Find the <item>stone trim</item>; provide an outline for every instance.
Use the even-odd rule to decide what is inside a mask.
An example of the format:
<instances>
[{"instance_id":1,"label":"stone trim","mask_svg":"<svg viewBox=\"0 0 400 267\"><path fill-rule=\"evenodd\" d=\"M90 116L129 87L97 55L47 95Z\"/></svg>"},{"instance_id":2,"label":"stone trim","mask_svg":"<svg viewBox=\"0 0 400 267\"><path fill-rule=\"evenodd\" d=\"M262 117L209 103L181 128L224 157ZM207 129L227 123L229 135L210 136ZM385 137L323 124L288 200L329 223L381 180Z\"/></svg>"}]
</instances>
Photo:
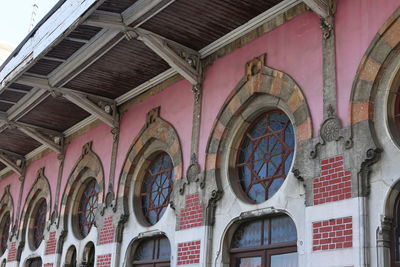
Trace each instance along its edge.
<instances>
[{"instance_id":1,"label":"stone trim","mask_svg":"<svg viewBox=\"0 0 400 267\"><path fill-rule=\"evenodd\" d=\"M168 122L159 117L159 107L158 111L152 110L148 114L146 123L134 140L125 159L119 181L118 192L118 199L128 199L131 184L132 176L137 166L139 159L142 158L150 144L156 141L164 145L163 148L168 153L172 160L174 165L174 181L181 179L183 174L183 164L180 140L176 131L172 125Z\"/></svg>"},{"instance_id":2,"label":"stone trim","mask_svg":"<svg viewBox=\"0 0 400 267\"><path fill-rule=\"evenodd\" d=\"M376 81L380 76L380 72L385 70L384 64L389 56L400 44L400 8L398 8L387 20L377 33L363 57L357 71L355 79L353 83L350 101L350 123L355 124L367 120L372 120L374 111L373 107L374 99L374 87L377 83Z\"/></svg>"},{"instance_id":3,"label":"stone trim","mask_svg":"<svg viewBox=\"0 0 400 267\"><path fill-rule=\"evenodd\" d=\"M104 187L104 171L101 160L98 156L92 149L92 141L83 146L82 153L74 167L68 179L62 198L60 209L60 216L64 217L65 227L68 225L66 220L68 217L68 213L71 208L68 204L72 203L71 199L80 188L81 186L87 179L92 177L95 178L99 186L99 195L98 202L99 204L104 203L105 198Z\"/></svg>"},{"instance_id":4,"label":"stone trim","mask_svg":"<svg viewBox=\"0 0 400 267\"><path fill-rule=\"evenodd\" d=\"M272 107L277 107L279 103L288 107L288 111L292 113L291 118L295 128L297 142L300 143L312 138L312 121L308 106L305 97L300 88L290 76L282 72L265 66L265 55L261 55L248 62L246 65L245 75L237 85L222 106L214 122L210 136L208 140L206 151L206 162L205 167L206 171L217 169L219 168L219 158L222 154L221 148L223 141L227 136L232 123L245 109L252 102L262 95L268 95L275 99L274 103L263 103L268 108L268 104Z\"/></svg>"},{"instance_id":5,"label":"stone trim","mask_svg":"<svg viewBox=\"0 0 400 267\"><path fill-rule=\"evenodd\" d=\"M4 190L3 196L1 197L0 204L0 223L2 220L4 215L8 212L9 212L10 216L11 228L14 224L14 217L15 219L14 210L14 202L12 196L10 192L10 185L7 185Z\"/></svg>"},{"instance_id":6,"label":"stone trim","mask_svg":"<svg viewBox=\"0 0 400 267\"><path fill-rule=\"evenodd\" d=\"M28 227L29 218L33 209L36 205L39 200L43 198L45 199L47 206L47 213L46 217L48 221L51 216L51 190L50 185L47 178L44 173L45 171L44 167L37 170L37 176L36 180L33 185L26 198L23 210L22 210L19 228L19 230L21 233L21 242L24 242L25 234Z\"/></svg>"}]
</instances>

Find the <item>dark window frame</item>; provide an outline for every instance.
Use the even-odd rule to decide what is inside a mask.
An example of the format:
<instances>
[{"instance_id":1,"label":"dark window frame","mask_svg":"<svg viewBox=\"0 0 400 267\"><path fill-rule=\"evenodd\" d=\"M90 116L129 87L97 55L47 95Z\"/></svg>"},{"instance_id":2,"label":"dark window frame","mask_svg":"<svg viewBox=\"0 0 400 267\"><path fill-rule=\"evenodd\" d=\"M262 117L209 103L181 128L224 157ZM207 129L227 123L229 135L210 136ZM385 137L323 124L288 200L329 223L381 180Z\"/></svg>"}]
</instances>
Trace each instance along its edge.
<instances>
[{"instance_id":1,"label":"dark window frame","mask_svg":"<svg viewBox=\"0 0 400 267\"><path fill-rule=\"evenodd\" d=\"M171 246L169 246L169 258L164 258L160 259L161 241L162 239L167 240L169 245L169 240L164 236L157 236L159 237L149 238L140 241L139 243L132 252L133 254L132 266L137 267L159 267L170 266L171 250ZM144 242L153 242L152 251L153 249L152 255L153 259L151 260L136 260L137 253L140 247Z\"/></svg>"},{"instance_id":2,"label":"dark window frame","mask_svg":"<svg viewBox=\"0 0 400 267\"><path fill-rule=\"evenodd\" d=\"M261 203L271 198L276 192L269 196L269 190L272 184L276 180L281 179L285 180L290 170L285 171L285 164L289 157L292 157L290 164L291 165L293 161L295 144L295 132L290 118L280 109L274 109L261 113L263 114L258 115L246 129L241 139L238 151L237 152L235 164L236 174L236 185L239 189L240 195L245 199L251 203ZM260 149L260 143L264 140L269 141L272 136L278 139L280 138L279 142L284 144L279 155L284 155L284 157L279 164L275 171L275 174L270 176L262 177L258 175L260 170L254 170L254 163L255 161L252 155L243 162L242 156L248 146L245 146L246 142L252 142L251 154L253 155L256 151ZM250 138L250 132L254 130L257 124L261 123L264 118L268 121L272 114L280 114L286 116L287 120L285 127L278 131L271 131L267 123L263 137ZM261 184L265 189L265 196L263 201L258 201L249 196L249 192L253 186L259 184ZM240 169L245 169L246 166L249 169L251 174L251 183L245 188L241 181L242 181L242 177ZM287 146L287 141L284 137L290 127L293 134L293 140L291 140L293 147ZM276 174L280 171L282 172L283 167L283 174ZM265 160L266 156L264 155L263 159Z\"/></svg>"},{"instance_id":3,"label":"dark window frame","mask_svg":"<svg viewBox=\"0 0 400 267\"><path fill-rule=\"evenodd\" d=\"M83 185L84 189L80 195L78 204L77 213L77 227L79 234L82 238L86 237L89 233L92 227L95 222L95 218L98 210L98 199L99 199L98 195L100 190L99 189L97 182L94 178L91 178L90 181Z\"/></svg>"},{"instance_id":4,"label":"dark window frame","mask_svg":"<svg viewBox=\"0 0 400 267\"><path fill-rule=\"evenodd\" d=\"M168 153L164 151L158 151L151 159L150 164L146 167L145 172L142 179L140 195L141 207L142 213L146 223L150 225L153 225L159 221L165 212L169 205L173 189L174 179L174 167L172 159ZM163 191L165 183L168 183L168 187L166 188L168 191L162 203L155 204L156 198L152 199L152 194L155 194L156 192ZM159 184L155 190L152 185L156 184L157 178L161 176L165 178L159 182ZM156 213L155 219L152 219L149 215L151 211ZM153 169L157 166L157 163L160 163L160 168L157 170ZM166 168L165 164L169 164L171 168ZM159 199L162 197L160 195Z\"/></svg>"}]
</instances>

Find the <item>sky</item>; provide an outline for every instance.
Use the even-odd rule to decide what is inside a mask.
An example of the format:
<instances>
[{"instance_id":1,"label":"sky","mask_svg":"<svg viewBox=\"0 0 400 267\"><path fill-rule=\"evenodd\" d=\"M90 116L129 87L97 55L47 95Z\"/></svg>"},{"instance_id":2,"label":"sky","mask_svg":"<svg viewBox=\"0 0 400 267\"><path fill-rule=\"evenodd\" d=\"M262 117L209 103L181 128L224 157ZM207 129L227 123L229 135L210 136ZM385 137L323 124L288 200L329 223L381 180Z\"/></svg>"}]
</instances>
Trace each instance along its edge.
<instances>
[{"instance_id":1,"label":"sky","mask_svg":"<svg viewBox=\"0 0 400 267\"><path fill-rule=\"evenodd\" d=\"M57 2L59 0L0 0L0 42L5 42L10 44L16 47L27 35L30 29L33 6L34 2L37 4L38 8L36 14L35 20L35 24L38 23Z\"/></svg>"}]
</instances>

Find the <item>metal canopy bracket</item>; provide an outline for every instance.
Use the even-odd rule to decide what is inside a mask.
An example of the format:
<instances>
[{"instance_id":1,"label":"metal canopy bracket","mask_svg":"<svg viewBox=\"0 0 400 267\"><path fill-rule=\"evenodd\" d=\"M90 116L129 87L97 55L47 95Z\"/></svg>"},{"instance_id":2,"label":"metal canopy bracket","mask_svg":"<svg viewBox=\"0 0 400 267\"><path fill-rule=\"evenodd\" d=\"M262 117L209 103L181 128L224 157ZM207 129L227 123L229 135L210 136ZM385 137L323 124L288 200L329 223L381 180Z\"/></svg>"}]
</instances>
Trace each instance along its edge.
<instances>
[{"instance_id":1,"label":"metal canopy bracket","mask_svg":"<svg viewBox=\"0 0 400 267\"><path fill-rule=\"evenodd\" d=\"M133 31L137 34L137 39L140 40L154 52L167 62L167 63L187 80L193 85L197 85L201 83L202 76L201 73L200 54L194 50L150 32L142 29L136 29Z\"/></svg>"},{"instance_id":2,"label":"metal canopy bracket","mask_svg":"<svg viewBox=\"0 0 400 267\"><path fill-rule=\"evenodd\" d=\"M25 166L26 166L26 162L25 158L21 155L11 152L1 149L0 150L0 162L1 162L5 165L11 169L20 176L24 176Z\"/></svg>"},{"instance_id":3,"label":"metal canopy bracket","mask_svg":"<svg viewBox=\"0 0 400 267\"><path fill-rule=\"evenodd\" d=\"M117 107L115 101L104 97L87 94L81 92L77 92L71 89L65 88L59 88L50 86L47 79L46 79L24 75L19 78L18 83L35 87L43 89L48 91L55 97L61 96L78 106L105 123L111 127L114 128L118 127L119 119Z\"/></svg>"},{"instance_id":4,"label":"metal canopy bracket","mask_svg":"<svg viewBox=\"0 0 400 267\"><path fill-rule=\"evenodd\" d=\"M331 0L303 0L304 3L314 12L320 16L324 18L328 17L330 14L330 9L331 3L330 5Z\"/></svg>"}]
</instances>

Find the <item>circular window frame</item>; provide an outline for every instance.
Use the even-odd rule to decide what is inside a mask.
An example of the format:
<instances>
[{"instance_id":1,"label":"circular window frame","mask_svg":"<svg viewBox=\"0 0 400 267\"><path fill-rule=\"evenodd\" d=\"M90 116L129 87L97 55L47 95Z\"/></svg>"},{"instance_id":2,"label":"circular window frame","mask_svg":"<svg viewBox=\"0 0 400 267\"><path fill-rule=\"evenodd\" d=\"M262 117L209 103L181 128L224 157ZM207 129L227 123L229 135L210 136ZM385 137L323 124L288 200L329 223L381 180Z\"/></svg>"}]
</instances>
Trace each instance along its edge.
<instances>
[{"instance_id":1,"label":"circular window frame","mask_svg":"<svg viewBox=\"0 0 400 267\"><path fill-rule=\"evenodd\" d=\"M144 181L147 169L155 158L161 153L166 153L170 157L173 167L174 171L173 182L174 186L172 188L169 202L173 199L175 183L176 183L175 175L175 171L176 164L173 158L169 152L166 144L157 139L152 141L144 151L140 157L136 165L137 166L132 174L131 188L130 197L129 201L136 218L140 225L146 227L151 227L156 225L163 219L169 208L170 204L169 203L164 213L155 224L149 223L144 214L142 210L142 202L141 197L142 185Z\"/></svg>"},{"instance_id":2,"label":"circular window frame","mask_svg":"<svg viewBox=\"0 0 400 267\"><path fill-rule=\"evenodd\" d=\"M397 147L400 149L400 117L396 122L395 114L400 115L400 64L397 68L396 73L393 78L390 84L390 88L386 98L387 100L386 107L387 121L389 132L389 134L392 138ZM396 104L397 106L397 112L396 109ZM391 97L393 95L396 97Z\"/></svg>"},{"instance_id":3,"label":"circular window frame","mask_svg":"<svg viewBox=\"0 0 400 267\"><path fill-rule=\"evenodd\" d=\"M84 180L79 186L79 188L73 196L73 200L74 198L72 209L71 224L73 231L74 234L77 239L82 240L86 238L90 233L92 229L92 227L96 225L96 221L95 219L89 230L87 234L85 235L82 233L79 224L79 211L83 194L86 190L90 183L94 182L98 188L99 193L98 191L97 207L98 211L96 212L99 212L99 202L100 186L98 185L98 181L93 177L90 176Z\"/></svg>"},{"instance_id":4,"label":"circular window frame","mask_svg":"<svg viewBox=\"0 0 400 267\"><path fill-rule=\"evenodd\" d=\"M45 239L46 225L43 226L43 235L42 239L38 244L38 245L35 244L34 229L34 225L36 222L36 216L41 205L43 203L46 205L45 220L46 223L48 219L49 207L45 197L41 197L39 198L38 198L33 207L32 211L30 212L29 219L29 224L28 230L29 228L28 235L28 241L30 249L33 251L37 250L41 245L42 244L44 239Z\"/></svg>"},{"instance_id":5,"label":"circular window frame","mask_svg":"<svg viewBox=\"0 0 400 267\"><path fill-rule=\"evenodd\" d=\"M247 204L256 205L264 204L277 195L285 185L296 160L297 146L297 135L298 135L294 116L287 105L274 96L265 94L255 97L250 101L239 115L234 116L228 127L229 131L226 136L226 140L221 145L221 156L220 161L222 178L226 173L229 186L239 201ZM278 110L284 113L289 119L293 127L294 135L294 141L293 156L288 173L285 178L284 182L273 196L262 202L258 203L245 196L244 195L243 190L238 182L239 178L238 171L236 165L238 154L244 135L254 121L263 114L274 110Z\"/></svg>"}]
</instances>

